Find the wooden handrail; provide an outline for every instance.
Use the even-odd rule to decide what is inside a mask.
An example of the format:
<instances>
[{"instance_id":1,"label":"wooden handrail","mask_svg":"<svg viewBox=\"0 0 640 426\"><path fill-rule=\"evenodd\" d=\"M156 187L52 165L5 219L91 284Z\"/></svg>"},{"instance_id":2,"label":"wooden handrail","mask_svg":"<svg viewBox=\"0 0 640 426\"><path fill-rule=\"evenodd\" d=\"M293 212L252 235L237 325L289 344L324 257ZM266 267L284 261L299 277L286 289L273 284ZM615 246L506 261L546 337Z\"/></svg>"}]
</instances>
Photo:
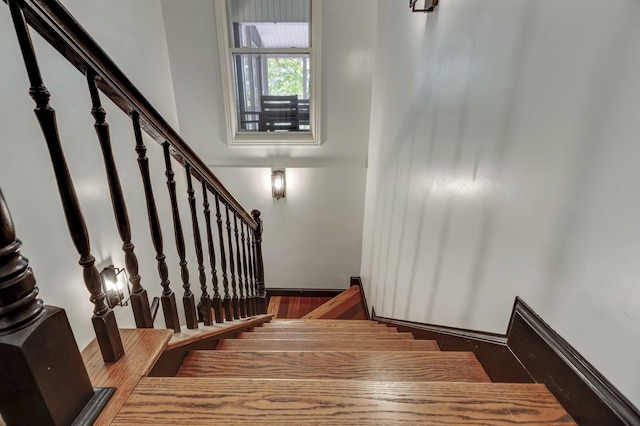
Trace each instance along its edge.
<instances>
[{"instance_id":1,"label":"wooden handrail","mask_svg":"<svg viewBox=\"0 0 640 426\"><path fill-rule=\"evenodd\" d=\"M257 224L251 216L225 187L202 160L167 122L126 76L115 63L58 0L20 0L27 23L34 29L83 74L89 69L95 73L98 88L129 116L135 111L139 113L141 127L159 144L170 142L172 156L184 166L190 163L192 176L200 182L204 181L210 190L219 194L223 201L241 216L252 229L257 229Z\"/></svg>"}]
</instances>

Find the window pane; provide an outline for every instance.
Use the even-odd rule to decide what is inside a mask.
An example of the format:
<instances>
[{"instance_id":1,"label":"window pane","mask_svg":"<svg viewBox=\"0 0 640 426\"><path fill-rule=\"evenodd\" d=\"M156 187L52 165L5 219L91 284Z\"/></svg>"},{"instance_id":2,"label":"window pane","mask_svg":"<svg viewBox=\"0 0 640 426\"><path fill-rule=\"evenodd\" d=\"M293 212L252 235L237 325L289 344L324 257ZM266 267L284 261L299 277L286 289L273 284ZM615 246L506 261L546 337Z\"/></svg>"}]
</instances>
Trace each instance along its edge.
<instances>
[{"instance_id":1,"label":"window pane","mask_svg":"<svg viewBox=\"0 0 640 426\"><path fill-rule=\"evenodd\" d=\"M229 0L232 29L232 46L238 48L309 48L310 0Z\"/></svg>"},{"instance_id":2,"label":"window pane","mask_svg":"<svg viewBox=\"0 0 640 426\"><path fill-rule=\"evenodd\" d=\"M310 112L309 101L310 79L310 59L308 54L287 55L283 54L233 54L233 60L235 68L237 111L240 131L268 131L272 132L303 131L310 131Z\"/></svg>"}]
</instances>

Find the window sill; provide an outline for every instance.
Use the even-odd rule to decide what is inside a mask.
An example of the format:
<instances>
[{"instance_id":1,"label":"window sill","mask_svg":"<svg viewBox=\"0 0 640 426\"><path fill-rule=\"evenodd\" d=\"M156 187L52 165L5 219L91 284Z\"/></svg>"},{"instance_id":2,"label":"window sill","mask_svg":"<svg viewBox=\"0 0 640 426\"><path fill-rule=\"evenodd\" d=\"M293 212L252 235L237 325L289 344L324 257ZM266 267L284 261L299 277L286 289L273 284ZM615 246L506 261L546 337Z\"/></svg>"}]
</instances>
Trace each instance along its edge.
<instances>
[{"instance_id":1,"label":"window sill","mask_svg":"<svg viewBox=\"0 0 640 426\"><path fill-rule=\"evenodd\" d=\"M309 132L283 133L255 132L237 132L228 145L232 147L243 146L280 146L284 145L291 146L321 146L320 140L313 133Z\"/></svg>"}]
</instances>

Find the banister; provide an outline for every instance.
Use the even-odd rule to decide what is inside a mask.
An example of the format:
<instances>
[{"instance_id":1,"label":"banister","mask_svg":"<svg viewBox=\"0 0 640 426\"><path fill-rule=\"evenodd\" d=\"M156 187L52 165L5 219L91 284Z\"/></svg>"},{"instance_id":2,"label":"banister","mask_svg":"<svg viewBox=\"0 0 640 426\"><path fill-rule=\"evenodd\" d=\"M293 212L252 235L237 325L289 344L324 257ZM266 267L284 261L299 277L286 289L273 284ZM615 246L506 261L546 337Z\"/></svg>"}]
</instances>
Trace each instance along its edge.
<instances>
[{"instance_id":1,"label":"banister","mask_svg":"<svg viewBox=\"0 0 640 426\"><path fill-rule=\"evenodd\" d=\"M204 182L211 191L219 194L223 201L241 216L252 229L257 229L257 223L213 173L203 161L150 103L107 54L73 17L64 6L56 0L19 0L27 22L34 29L84 75L89 68L97 75L96 81L98 88L128 115L138 111L141 126L159 145L168 140L171 146L172 156L184 166L190 163L192 176L200 182Z\"/></svg>"}]
</instances>

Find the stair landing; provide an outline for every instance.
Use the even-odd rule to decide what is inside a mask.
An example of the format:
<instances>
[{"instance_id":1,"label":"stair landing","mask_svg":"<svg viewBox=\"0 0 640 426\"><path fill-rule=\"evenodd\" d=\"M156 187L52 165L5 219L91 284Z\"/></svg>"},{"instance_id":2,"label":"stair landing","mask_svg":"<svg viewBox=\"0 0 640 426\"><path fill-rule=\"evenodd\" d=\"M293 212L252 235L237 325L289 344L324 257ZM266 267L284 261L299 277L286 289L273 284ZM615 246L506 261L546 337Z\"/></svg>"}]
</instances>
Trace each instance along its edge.
<instances>
[{"instance_id":1,"label":"stair landing","mask_svg":"<svg viewBox=\"0 0 640 426\"><path fill-rule=\"evenodd\" d=\"M351 287L302 317L304 319L332 319L355 320L367 320L366 308L362 299L360 286L353 286Z\"/></svg>"}]
</instances>

